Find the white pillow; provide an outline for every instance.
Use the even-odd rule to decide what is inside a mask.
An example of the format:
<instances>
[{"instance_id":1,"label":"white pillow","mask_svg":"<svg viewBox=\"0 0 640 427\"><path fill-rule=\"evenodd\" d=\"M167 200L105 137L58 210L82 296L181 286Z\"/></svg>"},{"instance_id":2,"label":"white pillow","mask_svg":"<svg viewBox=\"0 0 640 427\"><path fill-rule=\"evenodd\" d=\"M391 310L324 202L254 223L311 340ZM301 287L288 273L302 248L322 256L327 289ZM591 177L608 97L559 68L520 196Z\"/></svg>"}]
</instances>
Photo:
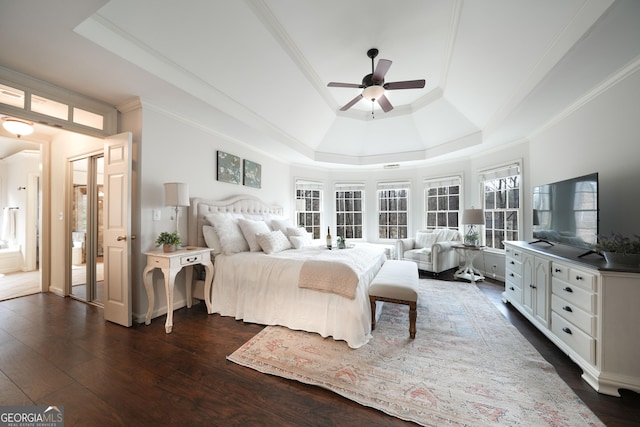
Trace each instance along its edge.
<instances>
[{"instance_id":1,"label":"white pillow","mask_svg":"<svg viewBox=\"0 0 640 427\"><path fill-rule=\"evenodd\" d=\"M269 233L271 230L264 221L256 221L254 220L241 218L237 220L243 235L249 246L250 251L255 252L261 251L261 248L256 239L256 235L259 234Z\"/></svg>"},{"instance_id":2,"label":"white pillow","mask_svg":"<svg viewBox=\"0 0 640 427\"><path fill-rule=\"evenodd\" d=\"M209 225L203 225L203 234L205 242L208 247L213 249L214 255L218 255L222 252L221 247L220 240L216 231L214 227Z\"/></svg>"},{"instance_id":3,"label":"white pillow","mask_svg":"<svg viewBox=\"0 0 640 427\"><path fill-rule=\"evenodd\" d=\"M271 232L257 235L257 240L259 244L263 251L267 254L276 253L291 248L291 245L287 237L280 230L276 230Z\"/></svg>"},{"instance_id":4,"label":"white pillow","mask_svg":"<svg viewBox=\"0 0 640 427\"><path fill-rule=\"evenodd\" d=\"M421 231L417 231L415 240L416 242L416 247L423 248L431 248L437 241L438 237L438 233L433 233Z\"/></svg>"},{"instance_id":5,"label":"white pillow","mask_svg":"<svg viewBox=\"0 0 640 427\"><path fill-rule=\"evenodd\" d=\"M221 246L222 254L229 255L236 253L249 251L249 246L242 233L236 219L228 214L217 213L206 216L206 220L212 224L219 238Z\"/></svg>"},{"instance_id":6,"label":"white pillow","mask_svg":"<svg viewBox=\"0 0 640 427\"><path fill-rule=\"evenodd\" d=\"M302 248L309 245L310 241L306 236L289 236L289 239L293 248L298 249Z\"/></svg>"},{"instance_id":7,"label":"white pillow","mask_svg":"<svg viewBox=\"0 0 640 427\"><path fill-rule=\"evenodd\" d=\"M287 234L286 233L287 228L293 228L294 226L290 219L283 219L275 218L277 219L272 219L270 222L271 229L275 231L276 230L280 230L283 234Z\"/></svg>"}]
</instances>

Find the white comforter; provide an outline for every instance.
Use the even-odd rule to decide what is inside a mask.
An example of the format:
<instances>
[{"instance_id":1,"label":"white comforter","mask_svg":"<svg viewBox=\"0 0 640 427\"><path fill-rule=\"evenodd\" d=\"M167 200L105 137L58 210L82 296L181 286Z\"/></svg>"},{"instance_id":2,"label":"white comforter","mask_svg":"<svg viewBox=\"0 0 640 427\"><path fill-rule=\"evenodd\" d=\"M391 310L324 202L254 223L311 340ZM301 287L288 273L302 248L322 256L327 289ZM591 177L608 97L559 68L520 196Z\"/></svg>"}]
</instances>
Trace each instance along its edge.
<instances>
[{"instance_id":1,"label":"white comforter","mask_svg":"<svg viewBox=\"0 0 640 427\"><path fill-rule=\"evenodd\" d=\"M289 250L270 255L260 252L244 252L228 256L220 255L215 257L215 272L212 288L212 312L249 322L269 325L281 325L292 329L318 333L323 336L346 341L350 347L357 348L367 343L371 336L371 316L367 289L371 281L379 270L386 258L383 247L367 244L359 244L352 248L331 251L319 246L307 247L297 250ZM348 263L357 274L359 281L354 300L334 294L297 287L301 267L306 259L331 260Z\"/></svg>"}]
</instances>

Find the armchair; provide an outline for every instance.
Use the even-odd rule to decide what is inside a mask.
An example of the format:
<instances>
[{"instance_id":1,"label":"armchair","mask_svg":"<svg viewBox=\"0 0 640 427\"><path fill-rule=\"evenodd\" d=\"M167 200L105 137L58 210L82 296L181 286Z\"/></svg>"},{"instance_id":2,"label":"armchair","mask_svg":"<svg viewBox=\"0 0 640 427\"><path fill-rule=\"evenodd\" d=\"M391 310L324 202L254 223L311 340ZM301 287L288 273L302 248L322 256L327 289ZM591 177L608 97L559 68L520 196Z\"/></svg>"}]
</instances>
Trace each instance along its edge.
<instances>
[{"instance_id":1,"label":"armchair","mask_svg":"<svg viewBox=\"0 0 640 427\"><path fill-rule=\"evenodd\" d=\"M445 229L437 229L432 231L426 230L418 230L414 238L399 239L396 243L396 252L398 259L412 261L416 263L419 270L430 272L435 276L444 271L459 267L459 257L457 251L452 247L463 243L463 236L461 232L457 230Z\"/></svg>"}]
</instances>

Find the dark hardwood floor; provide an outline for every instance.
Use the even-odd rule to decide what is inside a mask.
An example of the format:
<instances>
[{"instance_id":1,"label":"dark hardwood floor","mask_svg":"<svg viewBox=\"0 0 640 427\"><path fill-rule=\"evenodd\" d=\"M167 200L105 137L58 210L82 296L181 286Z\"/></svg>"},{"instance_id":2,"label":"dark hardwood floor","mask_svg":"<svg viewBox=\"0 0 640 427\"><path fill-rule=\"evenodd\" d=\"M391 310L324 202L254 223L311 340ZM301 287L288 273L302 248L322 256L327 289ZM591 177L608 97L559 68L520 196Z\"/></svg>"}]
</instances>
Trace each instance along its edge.
<instances>
[{"instance_id":1,"label":"dark hardwood floor","mask_svg":"<svg viewBox=\"0 0 640 427\"><path fill-rule=\"evenodd\" d=\"M225 357L261 330L262 326L244 323L215 315L207 316L204 304L175 311L173 334L164 333L164 317L154 319L150 326L138 325L127 329L104 321L101 309L69 298L61 298L51 294L37 294L0 302L0 405L64 405L66 426L108 426L113 425L158 426L247 425L310 426L390 426L411 424L350 401L326 390L264 374L228 362ZM596 393L580 378L581 370L517 312L500 300L502 284L488 280L478 285L488 297L557 370L560 375L586 404L609 426L640 425L640 395L624 391L621 399Z\"/></svg>"}]
</instances>

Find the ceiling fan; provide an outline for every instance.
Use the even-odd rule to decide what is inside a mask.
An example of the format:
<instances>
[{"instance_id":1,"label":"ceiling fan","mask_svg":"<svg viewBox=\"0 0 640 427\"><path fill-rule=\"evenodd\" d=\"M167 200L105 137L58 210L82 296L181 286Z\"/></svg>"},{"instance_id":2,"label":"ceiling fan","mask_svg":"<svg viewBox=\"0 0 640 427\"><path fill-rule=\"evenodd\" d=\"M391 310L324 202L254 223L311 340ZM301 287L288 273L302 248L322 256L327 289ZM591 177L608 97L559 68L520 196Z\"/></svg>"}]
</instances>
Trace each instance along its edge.
<instances>
[{"instance_id":1,"label":"ceiling fan","mask_svg":"<svg viewBox=\"0 0 640 427\"><path fill-rule=\"evenodd\" d=\"M385 83L384 78L392 63L392 61L384 59L380 59L374 70L374 59L379 53L378 49L372 48L367 51L367 55L371 60L371 64L372 72L364 77L361 84L344 83L332 82L328 83L328 87L355 88L359 88L363 89L362 93L357 96L341 108L340 111L346 111L362 99L371 100L372 102L377 101L384 112L391 111L393 107L385 95L385 90L407 89L422 88L425 86L425 79L394 82Z\"/></svg>"}]
</instances>

